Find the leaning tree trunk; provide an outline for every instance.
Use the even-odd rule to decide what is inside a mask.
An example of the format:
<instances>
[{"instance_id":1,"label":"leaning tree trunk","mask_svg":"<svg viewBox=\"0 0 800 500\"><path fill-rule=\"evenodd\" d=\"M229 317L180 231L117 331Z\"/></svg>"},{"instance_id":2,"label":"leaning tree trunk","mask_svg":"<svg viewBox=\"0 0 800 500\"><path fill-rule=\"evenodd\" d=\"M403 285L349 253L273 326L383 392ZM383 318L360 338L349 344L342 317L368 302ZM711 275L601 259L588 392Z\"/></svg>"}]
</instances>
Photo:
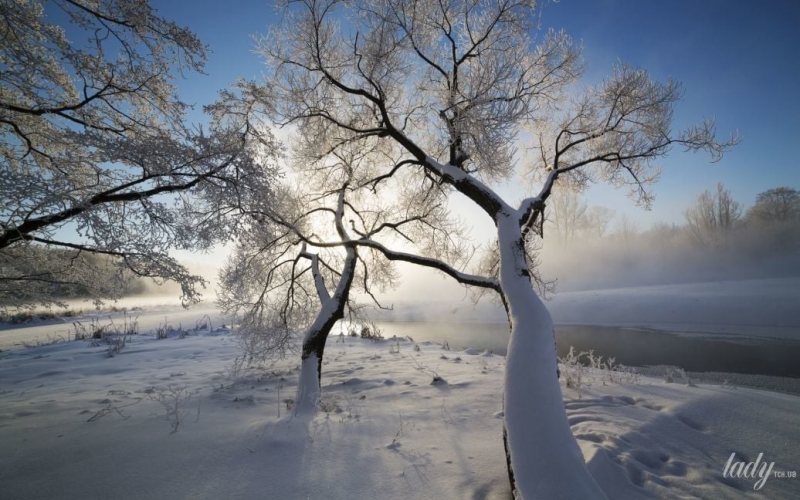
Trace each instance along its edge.
<instances>
[{"instance_id":1,"label":"leaning tree trunk","mask_svg":"<svg viewBox=\"0 0 800 500\"><path fill-rule=\"evenodd\" d=\"M301 367L295 401L295 416L306 416L315 414L316 404L321 392L321 370L325 346L329 334L336 322L343 317L344 301L339 309L333 302L335 297L328 299L328 303L322 307L314 322L305 333L302 346Z\"/></svg>"},{"instance_id":2,"label":"leaning tree trunk","mask_svg":"<svg viewBox=\"0 0 800 500\"><path fill-rule=\"evenodd\" d=\"M518 216L500 215L498 219L498 233L500 245L500 282L511 326L511 335L507 350L504 404L504 439L512 488L515 496L527 499L585 499L606 498L603 492L588 471L581 451L570 429L558 380L553 324L549 313L541 300L532 288L524 251L524 243L519 224Z\"/></svg>"},{"instance_id":3,"label":"leaning tree trunk","mask_svg":"<svg viewBox=\"0 0 800 500\"><path fill-rule=\"evenodd\" d=\"M325 296L326 292L320 293L321 306L320 311L311 326L307 329L303 339L301 359L301 367L295 401L294 416L313 416L316 409L316 404L321 392L321 369L326 341L336 322L344 317L344 312L355 272L357 260L357 253L354 247L348 247L345 261L338 284L333 295L329 297ZM314 263L312 269L316 279L321 280L317 283L324 291L324 285L319 274L318 266Z\"/></svg>"}]
</instances>

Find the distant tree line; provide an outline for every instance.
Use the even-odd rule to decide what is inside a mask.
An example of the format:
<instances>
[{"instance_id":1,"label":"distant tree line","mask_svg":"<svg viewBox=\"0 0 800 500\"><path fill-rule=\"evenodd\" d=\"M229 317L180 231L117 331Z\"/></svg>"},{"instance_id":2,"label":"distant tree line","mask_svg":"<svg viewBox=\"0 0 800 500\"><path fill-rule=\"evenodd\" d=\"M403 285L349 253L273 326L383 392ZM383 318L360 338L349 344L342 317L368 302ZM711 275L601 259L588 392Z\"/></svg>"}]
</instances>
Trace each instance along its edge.
<instances>
[{"instance_id":1,"label":"distant tree line","mask_svg":"<svg viewBox=\"0 0 800 500\"><path fill-rule=\"evenodd\" d=\"M704 190L684 212L685 224L658 223L643 231L626 217L616 217L613 212L603 207L592 207L570 192L560 193L557 201L551 205L545 233L542 267L543 276L559 278L558 290L562 290L642 285L710 280L763 278L800 275L800 190L784 186L770 189L758 194L750 207L734 198L721 182L712 190Z\"/></svg>"},{"instance_id":2,"label":"distant tree line","mask_svg":"<svg viewBox=\"0 0 800 500\"><path fill-rule=\"evenodd\" d=\"M786 244L792 242L792 238L785 237L797 232L800 215L800 191L787 187L772 188L757 195L754 205L745 211L743 205L734 199L728 190L719 182L715 192L706 190L698 196L693 206L686 210L684 214L687 222L687 227L694 239L699 243L705 245L726 245L732 234L737 231L757 232L761 233L770 232L775 236L784 235L774 243Z\"/></svg>"}]
</instances>

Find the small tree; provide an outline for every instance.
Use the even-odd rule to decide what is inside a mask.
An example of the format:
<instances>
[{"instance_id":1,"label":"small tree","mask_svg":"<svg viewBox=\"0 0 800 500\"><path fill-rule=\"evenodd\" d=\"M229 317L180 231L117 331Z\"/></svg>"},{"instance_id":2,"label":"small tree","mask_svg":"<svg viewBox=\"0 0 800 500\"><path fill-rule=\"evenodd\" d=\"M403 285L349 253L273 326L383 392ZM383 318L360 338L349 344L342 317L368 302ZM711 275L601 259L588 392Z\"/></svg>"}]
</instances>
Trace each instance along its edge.
<instances>
[{"instance_id":1,"label":"small tree","mask_svg":"<svg viewBox=\"0 0 800 500\"><path fill-rule=\"evenodd\" d=\"M379 144L383 167L375 180L406 174L416 183L431 182L445 193L459 192L485 212L497 229L497 284L512 329L506 363L504 435L512 490L526 498L601 498L604 494L590 475L569 426L559 387L552 320L534 289L528 251L530 240L540 233L545 208L557 179L580 188L597 179L631 188L631 194L644 205L652 200L647 187L658 178L654 162L676 145L691 151L708 150L716 160L733 141L718 143L710 120L676 134L671 130L672 110L682 93L677 82L655 83L646 72L619 65L607 81L566 101L568 86L581 75L580 53L565 33L549 32L535 44L529 33L535 25L534 2L459 0L448 3L406 0L305 0L288 3L282 22L260 45L268 59L277 106L274 114L280 122L295 124L299 133L333 148ZM542 184L537 193L512 206L489 186L516 174L515 139L524 128L534 132L536 157L529 173ZM314 165L325 171L329 156L321 155ZM475 283L491 283L494 277L472 278ZM346 133L347 142L325 141ZM339 24L342 18L351 21L346 30Z\"/></svg>"},{"instance_id":2,"label":"small tree","mask_svg":"<svg viewBox=\"0 0 800 500\"><path fill-rule=\"evenodd\" d=\"M466 280L468 276L435 261L388 249L380 240L399 239L422 248L433 246L458 261L465 255L464 250L451 244L458 239L460 227L449 222L435 191L428 189L393 190L391 197L380 182L375 181L370 151L348 151L340 147L333 155L336 160L322 169L305 167L319 148L327 149L323 142L299 135L294 142L291 176L302 179L302 187L285 185L278 204L265 210L256 208L246 211L252 216L247 231L241 231L234 255L221 271L218 303L225 313L236 317L241 343L249 363L276 356L282 357L300 347L301 368L294 408L295 416L312 417L321 391L322 365L326 341L337 322L346 318L352 324L368 322L364 305L356 304L354 294L369 298L378 308L383 308L373 292L394 285L395 274L389 261L402 260L430 266ZM369 190L380 198L393 198L392 204L377 202L374 197L364 198ZM496 282L486 279L481 285L496 287Z\"/></svg>"},{"instance_id":3,"label":"small tree","mask_svg":"<svg viewBox=\"0 0 800 500\"><path fill-rule=\"evenodd\" d=\"M59 287L82 287L94 298L116 298L120 293L119 280L108 279L110 267L118 277L134 276L176 280L182 285L184 301L198 301L201 280L168 255L169 248L202 248L228 235L236 224L215 224L226 213L218 195L249 175L253 189L265 190L273 173L269 167L257 168L251 141L255 131L240 127L243 123L213 117L205 129L188 127L184 119L189 106L178 98L172 81L186 71L202 71L207 49L191 31L159 16L146 0L89 0L11 1L2 2L0 58L0 292L0 304L5 307L51 302ZM258 132L262 145L273 148L268 133ZM87 258L87 254L102 255L104 259ZM270 157L261 150L260 162Z\"/></svg>"},{"instance_id":4,"label":"small tree","mask_svg":"<svg viewBox=\"0 0 800 500\"><path fill-rule=\"evenodd\" d=\"M730 232L734 229L736 223L740 220L742 213L742 205L734 200L729 190L725 189L722 183L718 183L716 191L712 193L708 189L698 196L693 206L684 212L688 227L695 240L704 245L714 245L722 243Z\"/></svg>"},{"instance_id":5,"label":"small tree","mask_svg":"<svg viewBox=\"0 0 800 500\"><path fill-rule=\"evenodd\" d=\"M335 324L349 312L356 311L351 298L351 289L356 276L356 269L360 261L356 246L348 244L350 239L343 221L346 185L339 190L334 211L335 229L345 249L345 256L328 253L329 260L308 251L303 229L308 224L302 219L320 209L303 212L300 217L288 218L271 213L272 220L263 219L254 225L249 235L243 235L233 257L220 272L219 304L225 313L235 317L239 325L238 331L248 362L258 361L275 356L282 357L295 349L297 331L304 329L301 339L301 368L294 408L295 415L313 416L321 388L322 365L326 341ZM333 292L329 292L329 284L333 286ZM369 286L365 275L364 286Z\"/></svg>"}]
</instances>

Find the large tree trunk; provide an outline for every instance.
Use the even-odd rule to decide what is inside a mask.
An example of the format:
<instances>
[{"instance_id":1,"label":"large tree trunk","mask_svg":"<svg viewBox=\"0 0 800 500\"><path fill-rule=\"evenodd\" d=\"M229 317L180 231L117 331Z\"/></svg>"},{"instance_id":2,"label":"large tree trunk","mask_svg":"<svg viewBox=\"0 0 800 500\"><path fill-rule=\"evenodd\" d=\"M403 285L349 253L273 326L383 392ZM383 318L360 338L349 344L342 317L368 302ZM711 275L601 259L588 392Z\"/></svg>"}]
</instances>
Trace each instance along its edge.
<instances>
[{"instance_id":1,"label":"large tree trunk","mask_svg":"<svg viewBox=\"0 0 800 500\"><path fill-rule=\"evenodd\" d=\"M580 449L570 429L558 380L553 324L549 312L533 289L530 281L518 216L500 215L497 222L500 247L500 282L511 326L511 334L507 352L504 403L505 408L504 435L512 489L518 498L551 500L560 499L585 499L605 498L605 495L589 473Z\"/></svg>"}]
</instances>

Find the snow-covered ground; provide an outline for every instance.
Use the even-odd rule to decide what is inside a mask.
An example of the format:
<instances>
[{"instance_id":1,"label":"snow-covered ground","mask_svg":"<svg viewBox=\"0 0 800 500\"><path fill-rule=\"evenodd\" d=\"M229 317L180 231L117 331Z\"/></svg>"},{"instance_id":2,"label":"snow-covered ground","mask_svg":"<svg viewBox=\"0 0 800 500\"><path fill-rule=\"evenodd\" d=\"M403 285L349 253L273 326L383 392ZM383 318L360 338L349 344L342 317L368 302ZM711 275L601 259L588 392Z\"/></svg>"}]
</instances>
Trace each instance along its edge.
<instances>
[{"instance_id":1,"label":"snow-covered ground","mask_svg":"<svg viewBox=\"0 0 800 500\"><path fill-rule=\"evenodd\" d=\"M105 349L80 341L0 353L0 499L22 499L273 498L350 499L357 498L404 499L509 498L501 434L504 358L472 351L449 351L434 343L419 343L419 352L410 341L372 343L361 339L329 340L323 374L324 394L317 417L308 425L287 417L286 399L294 396L299 358L237 374L233 362L241 354L229 330L218 328L182 338L157 339L141 333L113 359L104 356ZM737 461L773 462L772 472L800 470L800 400L797 396L740 388L713 386L690 387L649 377L637 383L603 383L603 375L591 372L579 398L576 390L563 388L570 422L592 473L610 498L743 498L791 499L800 497L800 480L769 477L759 492L752 489L758 478L723 478L723 469L733 452ZM447 383L432 384L434 371ZM176 414L181 420L176 433L172 432Z\"/></svg>"},{"instance_id":2,"label":"snow-covered ground","mask_svg":"<svg viewBox=\"0 0 800 500\"><path fill-rule=\"evenodd\" d=\"M652 286L558 293L546 304L556 324L572 324L645 327L681 333L717 336L755 336L768 338L800 340L800 278L787 278Z\"/></svg>"},{"instance_id":3,"label":"snow-covered ground","mask_svg":"<svg viewBox=\"0 0 800 500\"><path fill-rule=\"evenodd\" d=\"M220 316L220 312L212 303L203 303L184 309L174 300L170 303L146 301L138 299L127 299L115 304L117 312L101 311L93 312L79 316L58 316L63 310L57 308L50 311L57 316L42 320L36 319L27 323L0 322L0 350L4 350L26 346L43 344L69 340L75 336L76 330L75 323L79 322L88 327L94 319L101 325L116 325L120 327L127 322L136 322L140 331L152 331L162 324L167 323L175 328L191 329L207 315L213 326L222 326L226 320ZM87 302L70 304L72 310L81 310L86 306Z\"/></svg>"}]
</instances>

